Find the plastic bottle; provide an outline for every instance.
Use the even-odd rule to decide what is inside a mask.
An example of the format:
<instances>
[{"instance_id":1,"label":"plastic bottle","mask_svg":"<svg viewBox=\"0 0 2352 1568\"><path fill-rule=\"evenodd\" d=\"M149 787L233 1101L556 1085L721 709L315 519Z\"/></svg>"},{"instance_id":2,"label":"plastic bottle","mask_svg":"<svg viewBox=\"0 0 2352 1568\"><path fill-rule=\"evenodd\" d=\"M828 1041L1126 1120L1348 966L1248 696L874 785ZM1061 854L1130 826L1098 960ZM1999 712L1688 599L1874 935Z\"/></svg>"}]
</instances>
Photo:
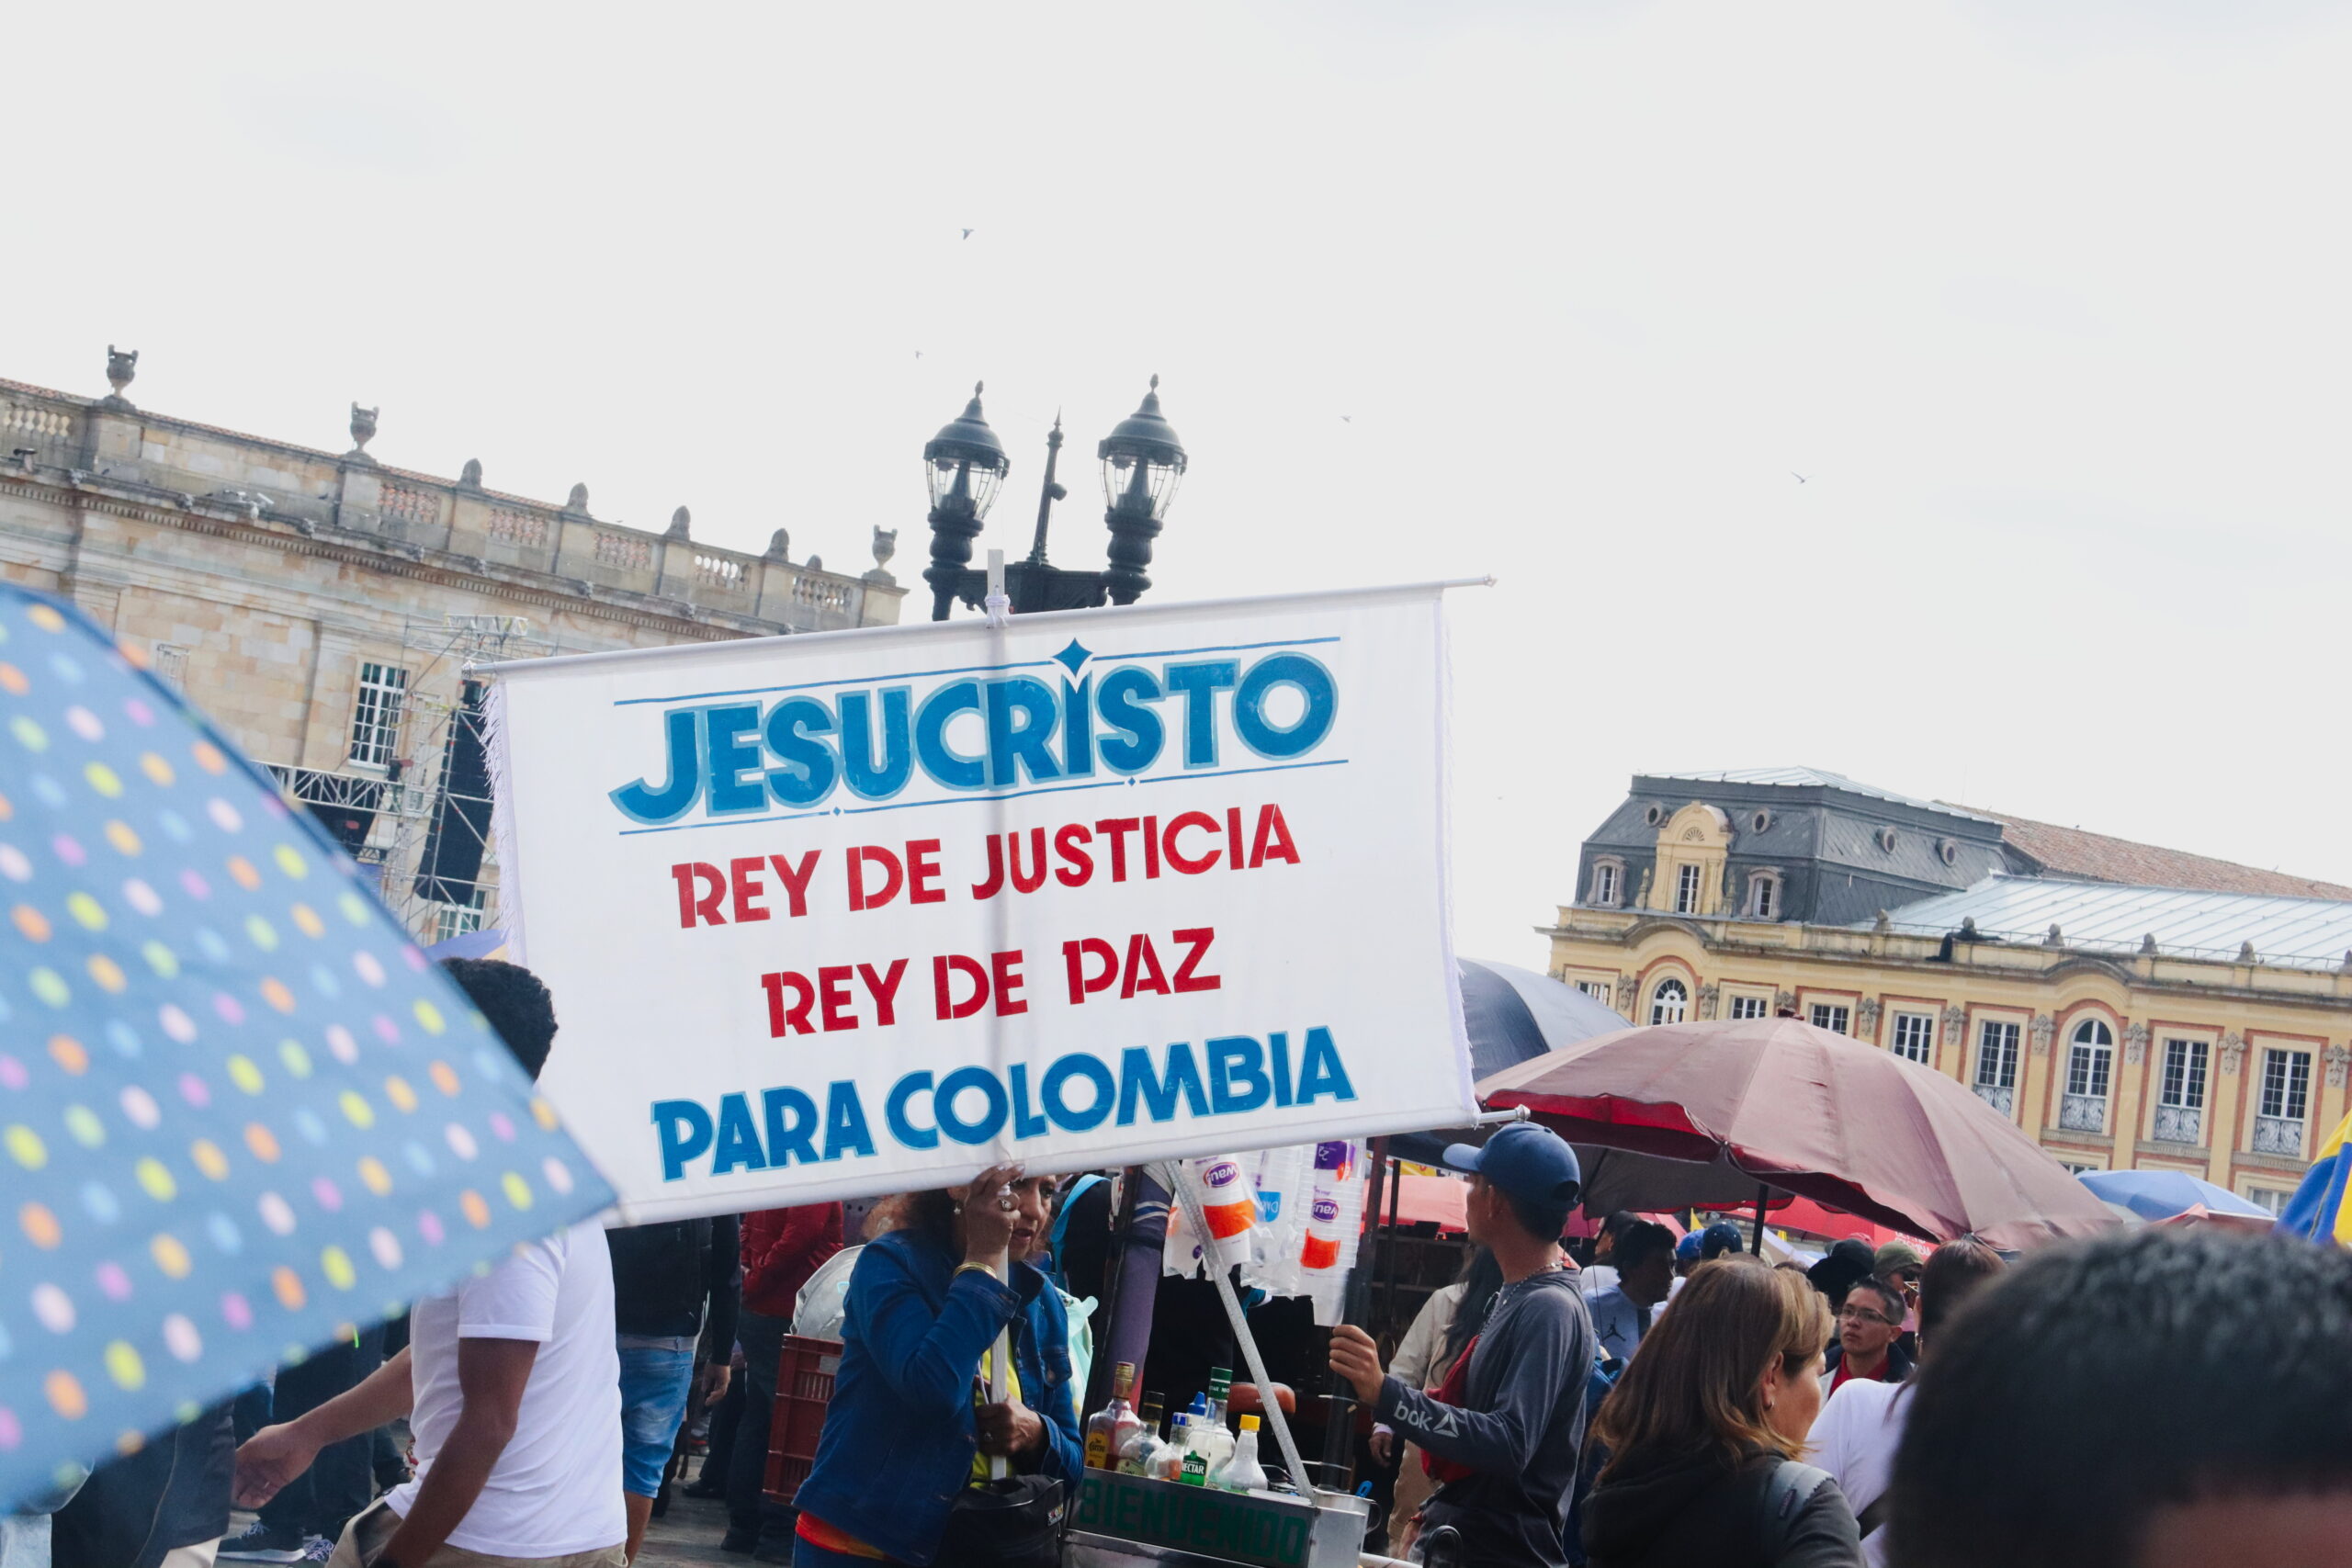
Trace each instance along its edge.
<instances>
[{"instance_id":1,"label":"plastic bottle","mask_svg":"<svg viewBox=\"0 0 2352 1568\"><path fill-rule=\"evenodd\" d=\"M1132 1363L1119 1362L1114 1370L1114 1386L1110 1403L1088 1420L1084 1444L1084 1462L1091 1469L1111 1469L1116 1464L1117 1458L1140 1424L1131 1404L1136 1368Z\"/></svg>"},{"instance_id":2,"label":"plastic bottle","mask_svg":"<svg viewBox=\"0 0 2352 1568\"><path fill-rule=\"evenodd\" d=\"M1180 1456L1177 1480L1182 1484L1205 1487L1212 1466L1204 1439L1208 1429L1200 1422L1188 1423L1186 1444Z\"/></svg>"},{"instance_id":3,"label":"plastic bottle","mask_svg":"<svg viewBox=\"0 0 2352 1568\"><path fill-rule=\"evenodd\" d=\"M1345 1235L1341 1221L1341 1193L1350 1179L1352 1145L1346 1141L1325 1142L1317 1145L1305 1233L1300 1258L1301 1268L1311 1275L1330 1271L1339 1265Z\"/></svg>"},{"instance_id":4,"label":"plastic bottle","mask_svg":"<svg viewBox=\"0 0 2352 1568\"><path fill-rule=\"evenodd\" d=\"M1162 1416L1162 1396L1157 1393L1147 1392L1142 1402L1139 1424L1125 1444L1117 1450L1116 1468L1121 1474L1148 1475L1151 1454L1161 1445L1159 1435Z\"/></svg>"},{"instance_id":5,"label":"plastic bottle","mask_svg":"<svg viewBox=\"0 0 2352 1568\"><path fill-rule=\"evenodd\" d=\"M1258 1449L1260 1420L1254 1414L1239 1416L1240 1433L1234 1442L1234 1452L1223 1468L1216 1472L1215 1485L1240 1493L1267 1487L1267 1478L1259 1460Z\"/></svg>"},{"instance_id":6,"label":"plastic bottle","mask_svg":"<svg viewBox=\"0 0 2352 1568\"><path fill-rule=\"evenodd\" d=\"M1191 1417L1188 1413L1179 1412L1173 1417L1170 1440L1160 1445L1149 1460L1146 1473L1148 1478L1165 1482L1177 1482L1182 1480L1181 1461L1187 1443Z\"/></svg>"},{"instance_id":7,"label":"plastic bottle","mask_svg":"<svg viewBox=\"0 0 2352 1568\"><path fill-rule=\"evenodd\" d=\"M1250 1235L1258 1217L1255 1186L1237 1158L1222 1157L1184 1161L1183 1171L1201 1207L1210 1235L1196 1239L1206 1257L1226 1265L1250 1261Z\"/></svg>"}]
</instances>

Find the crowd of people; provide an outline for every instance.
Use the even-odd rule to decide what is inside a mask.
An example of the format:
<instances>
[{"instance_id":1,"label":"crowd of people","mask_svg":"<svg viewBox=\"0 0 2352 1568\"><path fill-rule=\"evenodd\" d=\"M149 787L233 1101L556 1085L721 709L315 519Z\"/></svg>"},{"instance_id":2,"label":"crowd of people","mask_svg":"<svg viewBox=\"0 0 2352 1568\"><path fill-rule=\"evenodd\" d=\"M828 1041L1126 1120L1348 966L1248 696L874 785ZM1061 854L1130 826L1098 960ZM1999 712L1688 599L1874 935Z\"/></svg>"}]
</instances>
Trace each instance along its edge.
<instances>
[{"instance_id":1,"label":"crowd of people","mask_svg":"<svg viewBox=\"0 0 2352 1568\"><path fill-rule=\"evenodd\" d=\"M1575 1150L1543 1127L1521 1122L1445 1156L1464 1176L1471 1256L1459 1280L1433 1293L1389 1357L1362 1326L1329 1331L1328 1371L1370 1414L1359 1456L1395 1517L1371 1546L1430 1564L1614 1568L2163 1568L2201 1563L2352 1564L2352 1258L2289 1239L2148 1227L2009 1261L1973 1237L1932 1248L1841 1241L1812 1269L1768 1265L1721 1223L1683 1236L1634 1214L1611 1215L1581 1267L1561 1244L1581 1182ZM610 1231L587 1223L524 1247L384 1328L323 1350L0 1526L0 1568L206 1568L216 1560L375 1568L626 1568L679 1474L690 1431L707 1429L708 1451L691 1493L727 1500L723 1552L797 1564L1050 1564L1083 1465L1091 1312L1118 1264L1108 1186L1093 1176L1055 1181L1001 1166L950 1190ZM787 1334L839 1338L838 1371L812 1467L787 1507L764 1494L772 1409ZM447 967L535 1077L557 1035L552 998L516 965L460 959ZM1193 1297L1209 1284L1162 1278L1150 1378L1172 1387L1225 1350ZM1258 1336L1295 1365L1307 1337L1269 1303ZM231 1506L257 1513L230 1537Z\"/></svg>"}]
</instances>

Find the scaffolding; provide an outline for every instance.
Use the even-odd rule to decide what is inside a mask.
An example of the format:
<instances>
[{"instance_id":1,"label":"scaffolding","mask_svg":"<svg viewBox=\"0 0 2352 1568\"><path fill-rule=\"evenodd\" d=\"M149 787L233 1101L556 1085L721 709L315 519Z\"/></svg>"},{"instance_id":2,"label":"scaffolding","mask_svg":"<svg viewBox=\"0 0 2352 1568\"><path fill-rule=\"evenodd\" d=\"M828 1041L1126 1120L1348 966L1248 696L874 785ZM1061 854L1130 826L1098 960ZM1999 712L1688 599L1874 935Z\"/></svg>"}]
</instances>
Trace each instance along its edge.
<instances>
[{"instance_id":1,"label":"scaffolding","mask_svg":"<svg viewBox=\"0 0 2352 1568\"><path fill-rule=\"evenodd\" d=\"M496 923L497 867L490 833L491 791L481 750L481 684L470 672L479 664L557 654L561 645L536 633L527 618L505 615L447 615L437 622L404 621L401 646L410 671L409 701L401 721L399 765L389 779L359 858L379 867L380 897L416 940L428 944Z\"/></svg>"}]
</instances>

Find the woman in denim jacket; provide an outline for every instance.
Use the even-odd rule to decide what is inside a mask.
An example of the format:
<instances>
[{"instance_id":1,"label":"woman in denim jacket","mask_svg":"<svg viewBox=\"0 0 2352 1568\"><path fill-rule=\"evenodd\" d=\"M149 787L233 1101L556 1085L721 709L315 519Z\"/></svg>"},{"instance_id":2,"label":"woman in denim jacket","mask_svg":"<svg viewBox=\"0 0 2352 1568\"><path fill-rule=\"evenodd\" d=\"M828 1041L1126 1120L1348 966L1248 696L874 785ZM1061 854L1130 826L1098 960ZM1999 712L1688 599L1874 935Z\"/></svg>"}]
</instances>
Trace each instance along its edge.
<instances>
[{"instance_id":1,"label":"woman in denim jacket","mask_svg":"<svg viewBox=\"0 0 2352 1568\"><path fill-rule=\"evenodd\" d=\"M985 1456L1005 1456L1014 1472L1055 1476L1074 1491L1083 1469L1080 1434L1071 1390L1066 1309L1044 1275L1018 1259L1031 1251L1047 1218L1049 1183L1007 1165L984 1171L968 1188L915 1194L904 1201L903 1224L866 1246L854 1267L846 1302L842 1356L813 1468L794 1499L800 1512L794 1562L817 1567L889 1561L923 1568L941 1554L956 1495L986 1472ZM984 1404L983 1359L1010 1325L1014 1387L1002 1404Z\"/></svg>"}]
</instances>

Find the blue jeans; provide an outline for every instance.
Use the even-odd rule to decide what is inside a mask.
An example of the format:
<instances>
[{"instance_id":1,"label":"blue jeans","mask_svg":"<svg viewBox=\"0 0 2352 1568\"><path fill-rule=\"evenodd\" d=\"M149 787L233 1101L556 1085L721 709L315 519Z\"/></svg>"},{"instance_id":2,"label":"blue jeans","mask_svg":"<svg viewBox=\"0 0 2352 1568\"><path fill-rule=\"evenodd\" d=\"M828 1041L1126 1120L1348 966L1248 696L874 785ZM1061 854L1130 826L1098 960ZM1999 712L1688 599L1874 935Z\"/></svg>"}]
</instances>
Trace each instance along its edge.
<instances>
[{"instance_id":1,"label":"blue jeans","mask_svg":"<svg viewBox=\"0 0 2352 1568\"><path fill-rule=\"evenodd\" d=\"M624 1440L623 1482L625 1493L650 1498L658 1495L691 1390L695 1362L694 1349L660 1348L627 1343L626 1335L618 1348L622 1432Z\"/></svg>"}]
</instances>

